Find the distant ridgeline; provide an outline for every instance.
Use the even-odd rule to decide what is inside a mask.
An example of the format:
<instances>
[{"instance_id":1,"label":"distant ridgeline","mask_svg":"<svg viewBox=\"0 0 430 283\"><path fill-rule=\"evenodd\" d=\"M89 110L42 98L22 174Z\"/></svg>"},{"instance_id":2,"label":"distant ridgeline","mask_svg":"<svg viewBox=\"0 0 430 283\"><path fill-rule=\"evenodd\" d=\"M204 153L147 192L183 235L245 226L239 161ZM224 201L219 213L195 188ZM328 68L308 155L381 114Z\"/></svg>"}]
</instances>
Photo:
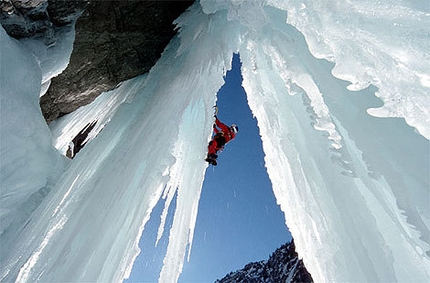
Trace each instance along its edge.
<instances>
[{"instance_id":1,"label":"distant ridgeline","mask_svg":"<svg viewBox=\"0 0 430 283\"><path fill-rule=\"evenodd\" d=\"M256 262L247 264L243 269L233 272L221 279L216 281L216 283L256 283L263 282L268 283L289 282L293 283L298 282L302 283L313 282L311 275L305 267L302 260L298 258L298 255L295 249L294 241L291 242L284 245L279 248L271 255L267 261Z\"/></svg>"}]
</instances>

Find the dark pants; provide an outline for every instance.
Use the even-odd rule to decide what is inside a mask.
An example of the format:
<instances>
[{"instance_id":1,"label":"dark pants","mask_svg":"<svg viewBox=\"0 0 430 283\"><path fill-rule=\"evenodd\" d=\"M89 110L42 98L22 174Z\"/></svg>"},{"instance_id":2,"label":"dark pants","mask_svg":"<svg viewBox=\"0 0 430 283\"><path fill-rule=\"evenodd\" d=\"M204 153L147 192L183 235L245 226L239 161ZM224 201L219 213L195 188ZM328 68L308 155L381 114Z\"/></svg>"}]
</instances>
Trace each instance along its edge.
<instances>
[{"instance_id":1,"label":"dark pants","mask_svg":"<svg viewBox=\"0 0 430 283\"><path fill-rule=\"evenodd\" d=\"M209 142L208 149L208 156L214 155L225 145L226 141L226 140L220 132L213 137L212 141Z\"/></svg>"}]
</instances>

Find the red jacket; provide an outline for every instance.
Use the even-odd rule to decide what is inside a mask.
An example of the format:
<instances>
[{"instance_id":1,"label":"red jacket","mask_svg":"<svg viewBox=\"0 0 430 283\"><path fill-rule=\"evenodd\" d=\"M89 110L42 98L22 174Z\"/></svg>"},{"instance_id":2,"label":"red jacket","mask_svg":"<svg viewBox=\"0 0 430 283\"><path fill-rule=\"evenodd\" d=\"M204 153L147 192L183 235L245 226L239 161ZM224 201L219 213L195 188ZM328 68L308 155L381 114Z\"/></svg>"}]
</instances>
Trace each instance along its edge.
<instances>
[{"instance_id":1,"label":"red jacket","mask_svg":"<svg viewBox=\"0 0 430 283\"><path fill-rule=\"evenodd\" d=\"M235 138L235 133L230 130L230 127L221 122L218 118L216 118L215 123L218 128L214 127L214 131L216 134L220 132L224 133L223 134L223 136L226 140L226 143Z\"/></svg>"}]
</instances>

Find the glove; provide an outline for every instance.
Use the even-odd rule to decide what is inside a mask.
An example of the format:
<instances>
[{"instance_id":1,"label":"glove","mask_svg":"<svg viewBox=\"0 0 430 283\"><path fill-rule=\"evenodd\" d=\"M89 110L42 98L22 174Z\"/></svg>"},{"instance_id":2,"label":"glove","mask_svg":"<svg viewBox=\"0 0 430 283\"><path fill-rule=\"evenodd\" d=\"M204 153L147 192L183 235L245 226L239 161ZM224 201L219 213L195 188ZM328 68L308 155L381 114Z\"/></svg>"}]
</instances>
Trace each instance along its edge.
<instances>
[{"instance_id":1,"label":"glove","mask_svg":"<svg viewBox=\"0 0 430 283\"><path fill-rule=\"evenodd\" d=\"M214 122L213 126L214 130L216 128L216 124Z\"/></svg>"}]
</instances>

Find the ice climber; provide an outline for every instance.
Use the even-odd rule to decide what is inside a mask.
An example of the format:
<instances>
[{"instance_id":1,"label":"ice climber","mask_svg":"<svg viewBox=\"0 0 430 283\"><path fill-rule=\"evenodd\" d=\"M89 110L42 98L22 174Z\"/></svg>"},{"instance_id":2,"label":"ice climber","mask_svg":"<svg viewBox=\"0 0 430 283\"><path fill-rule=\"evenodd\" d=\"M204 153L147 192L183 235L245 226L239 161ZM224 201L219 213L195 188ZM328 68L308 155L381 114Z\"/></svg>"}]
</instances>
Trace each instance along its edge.
<instances>
[{"instance_id":1,"label":"ice climber","mask_svg":"<svg viewBox=\"0 0 430 283\"><path fill-rule=\"evenodd\" d=\"M215 114L215 122L213 126L214 132L215 134L210 142L209 141L207 158L205 160L210 164L216 166L217 164L218 151L223 148L225 144L234 139L238 132L238 128L234 123L230 127L221 122Z\"/></svg>"}]
</instances>

